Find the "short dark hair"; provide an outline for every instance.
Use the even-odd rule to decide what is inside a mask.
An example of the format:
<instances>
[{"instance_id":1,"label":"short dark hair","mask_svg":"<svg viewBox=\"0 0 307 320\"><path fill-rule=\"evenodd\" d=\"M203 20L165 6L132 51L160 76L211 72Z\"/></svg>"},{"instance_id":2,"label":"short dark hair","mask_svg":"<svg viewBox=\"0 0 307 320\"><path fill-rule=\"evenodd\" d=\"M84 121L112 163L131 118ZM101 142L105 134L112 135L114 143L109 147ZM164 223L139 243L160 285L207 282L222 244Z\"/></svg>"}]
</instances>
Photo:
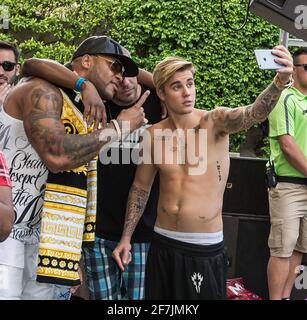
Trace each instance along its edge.
<instances>
[{"instance_id":1,"label":"short dark hair","mask_svg":"<svg viewBox=\"0 0 307 320\"><path fill-rule=\"evenodd\" d=\"M6 50L10 50L14 52L15 60L15 62L18 62L20 54L19 50L17 48L14 44L11 43L6 41L1 41L0 39L0 50L2 49Z\"/></svg>"},{"instance_id":2,"label":"short dark hair","mask_svg":"<svg viewBox=\"0 0 307 320\"><path fill-rule=\"evenodd\" d=\"M302 47L300 48L293 53L293 58L294 64L295 64L297 60L297 56L298 58L299 56L304 54L307 55L307 47Z\"/></svg>"}]
</instances>

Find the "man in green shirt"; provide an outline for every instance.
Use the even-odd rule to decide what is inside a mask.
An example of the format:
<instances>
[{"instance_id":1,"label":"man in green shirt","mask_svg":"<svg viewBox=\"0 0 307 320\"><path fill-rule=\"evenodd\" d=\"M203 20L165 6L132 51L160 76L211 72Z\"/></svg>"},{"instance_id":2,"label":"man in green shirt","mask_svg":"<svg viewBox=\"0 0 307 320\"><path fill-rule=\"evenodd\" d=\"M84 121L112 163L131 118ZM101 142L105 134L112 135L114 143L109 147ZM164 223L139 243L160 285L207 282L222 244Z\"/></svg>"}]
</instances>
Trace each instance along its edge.
<instances>
[{"instance_id":1,"label":"man in green shirt","mask_svg":"<svg viewBox=\"0 0 307 320\"><path fill-rule=\"evenodd\" d=\"M271 229L268 242L271 256L268 265L268 280L270 299L275 300L286 299L290 297L293 285L297 274L295 272L297 266L301 264L303 253L307 253L307 48L301 48L293 54L294 66L294 81L293 86L283 91L278 103L269 116L270 129L269 133L271 152L271 160L273 161L278 182L276 186L269 189L269 196L271 223Z\"/></svg>"}]
</instances>

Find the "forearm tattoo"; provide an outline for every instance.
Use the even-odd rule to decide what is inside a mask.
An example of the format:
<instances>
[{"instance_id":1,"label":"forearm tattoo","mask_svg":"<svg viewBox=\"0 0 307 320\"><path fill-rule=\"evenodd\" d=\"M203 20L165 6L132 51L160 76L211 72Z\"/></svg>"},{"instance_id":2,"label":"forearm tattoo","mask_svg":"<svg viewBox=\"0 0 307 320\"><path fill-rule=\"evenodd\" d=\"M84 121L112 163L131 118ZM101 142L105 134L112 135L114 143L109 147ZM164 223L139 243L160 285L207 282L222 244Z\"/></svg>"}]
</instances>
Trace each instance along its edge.
<instances>
[{"instance_id":1,"label":"forearm tattoo","mask_svg":"<svg viewBox=\"0 0 307 320\"><path fill-rule=\"evenodd\" d=\"M264 121L275 106L279 98L282 91L280 90L272 83L259 95L253 104L246 106L232 109L228 108L218 108L212 111L212 118L216 125L221 128L221 131L228 133L232 133L247 129L256 123Z\"/></svg>"},{"instance_id":2,"label":"forearm tattoo","mask_svg":"<svg viewBox=\"0 0 307 320\"><path fill-rule=\"evenodd\" d=\"M125 222L123 234L131 237L139 220L141 217L145 209L147 201L148 201L149 193L141 188L137 187L134 184L130 189L127 205Z\"/></svg>"},{"instance_id":3,"label":"forearm tattoo","mask_svg":"<svg viewBox=\"0 0 307 320\"><path fill-rule=\"evenodd\" d=\"M27 132L29 135L29 140L35 144L43 154L49 153L51 155L57 157L64 157L68 159L70 169L78 167L86 163L96 156L100 148L107 142L99 142L100 129L90 134L85 135L71 134L67 134L61 121L62 102L60 93L55 92L53 88L43 87L40 88L34 89L31 95L31 110L27 116L26 124Z\"/></svg>"}]
</instances>

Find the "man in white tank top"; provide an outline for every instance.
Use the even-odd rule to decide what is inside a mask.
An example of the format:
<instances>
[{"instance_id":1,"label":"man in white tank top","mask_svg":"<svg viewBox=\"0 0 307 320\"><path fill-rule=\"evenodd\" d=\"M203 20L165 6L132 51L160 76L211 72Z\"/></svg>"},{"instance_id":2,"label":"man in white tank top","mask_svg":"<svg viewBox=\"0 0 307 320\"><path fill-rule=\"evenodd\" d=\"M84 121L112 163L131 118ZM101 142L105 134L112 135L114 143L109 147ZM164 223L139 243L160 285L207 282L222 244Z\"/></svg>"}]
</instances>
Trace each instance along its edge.
<instances>
[{"instance_id":1,"label":"man in white tank top","mask_svg":"<svg viewBox=\"0 0 307 320\"><path fill-rule=\"evenodd\" d=\"M48 170L55 173L76 168L87 163L97 155L101 147L119 138L122 121L130 121L131 131L144 124L144 113L141 107L148 94L144 94L137 104L130 109L120 114L116 120L106 128L97 130L92 133L83 135L67 134L61 119L63 97L59 89L46 81L37 78L33 78L24 81L12 89L7 96L0 111L0 147L5 153L13 186L13 197L15 216L15 223L9 238L0 245L0 299L67 299L69 295L69 288L62 286L36 282L37 256L40 226L40 217L45 183L48 175ZM106 37L97 37L90 41L91 46L80 46L76 52L72 64L73 68L76 73L72 83L68 83L68 87L77 89L86 95L89 91L98 88L100 97L104 99L111 99L115 93L117 86L122 79L124 72L129 76L136 76L138 72L136 64L126 56L122 62L120 55L112 54L112 50L106 46L110 40Z\"/></svg>"}]
</instances>

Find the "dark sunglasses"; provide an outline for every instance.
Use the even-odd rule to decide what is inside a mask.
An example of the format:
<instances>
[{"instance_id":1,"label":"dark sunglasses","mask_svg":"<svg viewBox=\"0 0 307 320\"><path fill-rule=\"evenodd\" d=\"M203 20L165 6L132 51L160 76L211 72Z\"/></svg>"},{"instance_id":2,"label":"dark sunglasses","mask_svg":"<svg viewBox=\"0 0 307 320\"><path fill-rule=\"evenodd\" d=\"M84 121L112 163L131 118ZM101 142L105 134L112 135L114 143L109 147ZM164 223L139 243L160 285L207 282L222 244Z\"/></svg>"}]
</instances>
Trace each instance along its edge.
<instances>
[{"instance_id":1,"label":"dark sunglasses","mask_svg":"<svg viewBox=\"0 0 307 320\"><path fill-rule=\"evenodd\" d=\"M8 61L3 61L5 62L0 63L0 67L1 65L5 72L6 71L12 71L14 69L17 64L17 63L12 62Z\"/></svg>"},{"instance_id":2,"label":"dark sunglasses","mask_svg":"<svg viewBox=\"0 0 307 320\"><path fill-rule=\"evenodd\" d=\"M303 67L306 72L307 70L307 64L296 64L293 66L299 67Z\"/></svg>"},{"instance_id":3,"label":"dark sunglasses","mask_svg":"<svg viewBox=\"0 0 307 320\"><path fill-rule=\"evenodd\" d=\"M116 75L117 74L121 74L124 78L125 70L123 66L120 61L116 60L111 60L106 58L106 57L99 55L97 56L109 62L110 63L109 66L111 71Z\"/></svg>"}]
</instances>

